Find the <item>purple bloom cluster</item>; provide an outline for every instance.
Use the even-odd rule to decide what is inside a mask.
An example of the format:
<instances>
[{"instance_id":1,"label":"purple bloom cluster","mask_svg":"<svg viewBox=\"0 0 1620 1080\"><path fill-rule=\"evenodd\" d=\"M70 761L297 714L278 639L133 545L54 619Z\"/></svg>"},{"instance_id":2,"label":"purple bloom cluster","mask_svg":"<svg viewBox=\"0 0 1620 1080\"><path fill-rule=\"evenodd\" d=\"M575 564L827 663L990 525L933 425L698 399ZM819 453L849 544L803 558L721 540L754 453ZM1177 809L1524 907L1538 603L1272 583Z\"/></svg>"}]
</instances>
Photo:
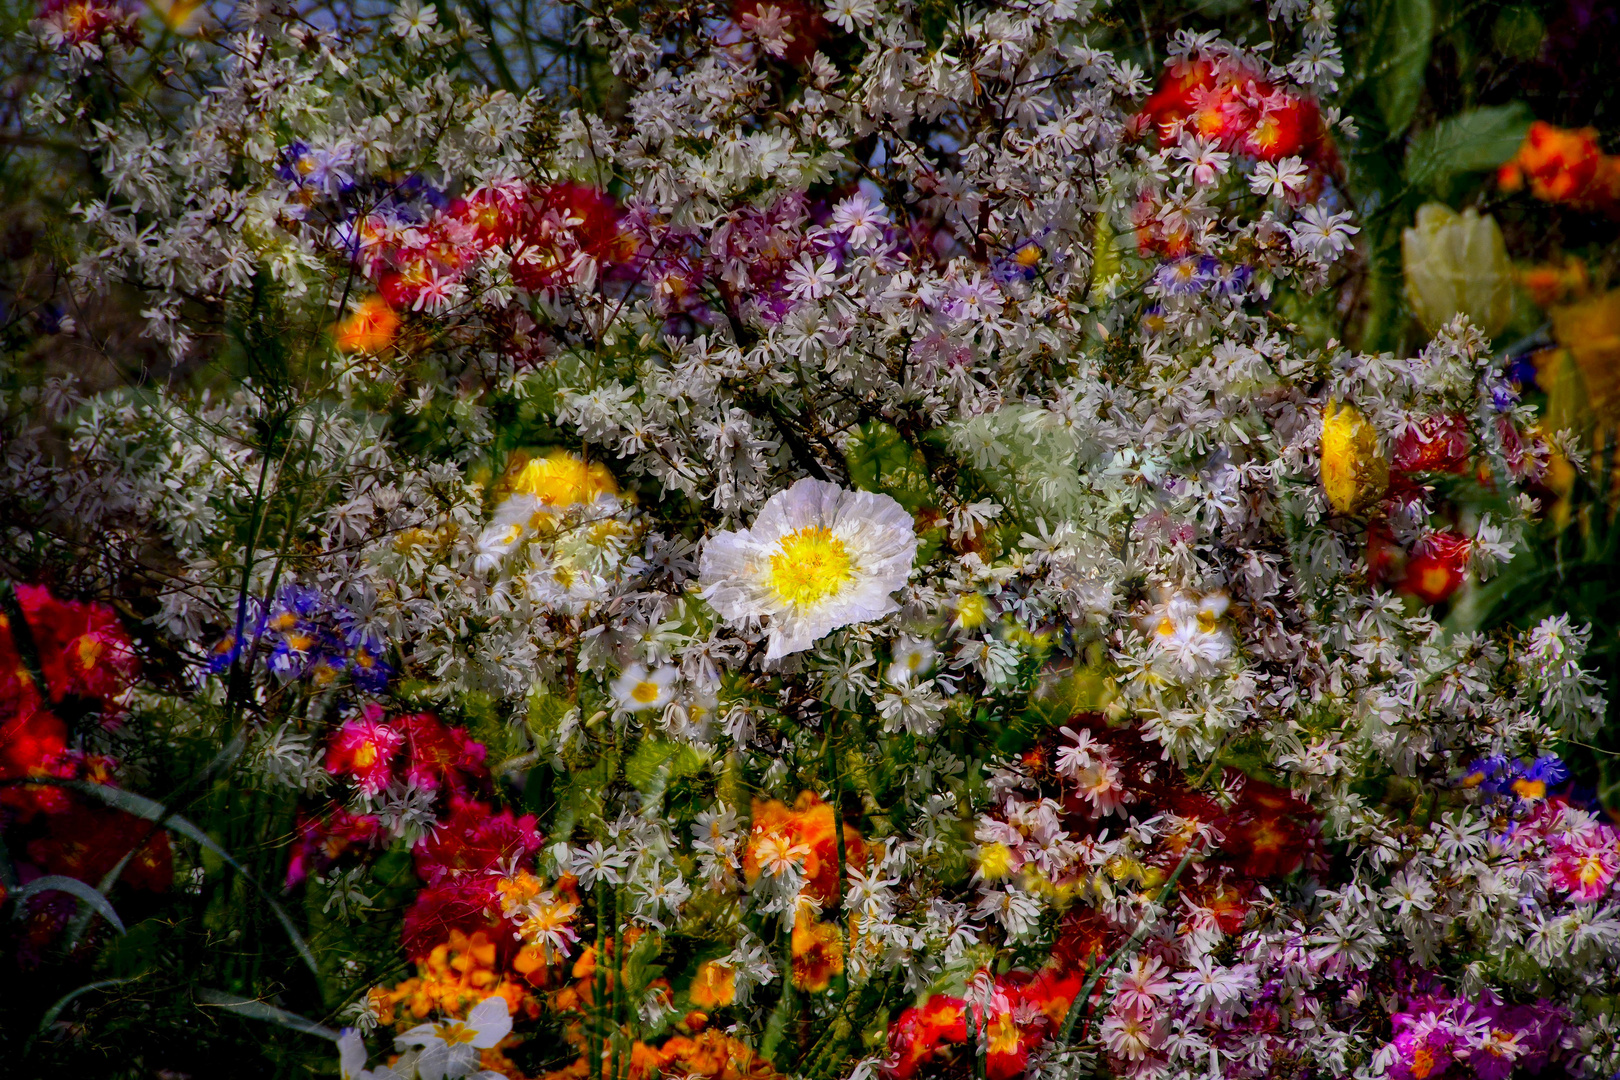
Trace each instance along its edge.
<instances>
[{"instance_id":1,"label":"purple bloom cluster","mask_svg":"<svg viewBox=\"0 0 1620 1080\"><path fill-rule=\"evenodd\" d=\"M1520 760L1497 755L1478 760L1471 765L1461 782L1463 786L1479 788L1483 793L1492 796L1511 796L1530 801L1538 801L1545 798L1550 788L1568 777L1568 770L1557 756L1545 753L1528 764Z\"/></svg>"},{"instance_id":2,"label":"purple bloom cluster","mask_svg":"<svg viewBox=\"0 0 1620 1080\"><path fill-rule=\"evenodd\" d=\"M1381 1054L1392 1080L1434 1080L1472 1077L1481 1080L1505 1080L1512 1075L1531 1076L1555 1071L1569 1030L1566 1013L1543 999L1528 1005L1506 1005L1489 992L1478 1002L1455 997L1446 989L1437 986L1403 999L1403 1009L1392 1016L1394 1037Z\"/></svg>"},{"instance_id":3,"label":"purple bloom cluster","mask_svg":"<svg viewBox=\"0 0 1620 1080\"><path fill-rule=\"evenodd\" d=\"M213 649L208 669L215 674L228 670L244 652L250 660L263 655L270 671L285 682L306 680L318 687L329 685L345 674L357 689L374 694L385 690L394 670L384 659L388 645L376 632L364 626L350 610L313 589L293 584L282 589L270 604L250 599L250 609L243 621L243 633L226 635Z\"/></svg>"}]
</instances>

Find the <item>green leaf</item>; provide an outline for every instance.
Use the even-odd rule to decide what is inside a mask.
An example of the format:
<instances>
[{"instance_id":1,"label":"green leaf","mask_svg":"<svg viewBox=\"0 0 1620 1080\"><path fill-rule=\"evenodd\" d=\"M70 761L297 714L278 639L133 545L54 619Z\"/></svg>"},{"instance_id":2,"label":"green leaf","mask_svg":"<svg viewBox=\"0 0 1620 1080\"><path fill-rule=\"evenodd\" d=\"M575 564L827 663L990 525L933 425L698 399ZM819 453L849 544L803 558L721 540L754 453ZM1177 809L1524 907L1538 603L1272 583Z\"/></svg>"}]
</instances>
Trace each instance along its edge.
<instances>
[{"instance_id":1,"label":"green leaf","mask_svg":"<svg viewBox=\"0 0 1620 1080\"><path fill-rule=\"evenodd\" d=\"M104 785L73 781L61 781L60 785L98 798L117 809L159 824L191 839L230 866L257 889L287 933L294 947L316 978L320 978L319 966L313 953L284 910L245 868L210 836L189 820L168 810L164 805L144 796Z\"/></svg>"},{"instance_id":2,"label":"green leaf","mask_svg":"<svg viewBox=\"0 0 1620 1080\"><path fill-rule=\"evenodd\" d=\"M676 752L677 747L671 743L648 739L642 741L624 765L624 774L627 781L638 790L645 794L657 779L663 774L665 765Z\"/></svg>"},{"instance_id":3,"label":"green leaf","mask_svg":"<svg viewBox=\"0 0 1620 1080\"><path fill-rule=\"evenodd\" d=\"M1517 152L1533 119L1530 107L1521 101L1505 105L1466 110L1411 138L1405 161L1405 178L1410 185L1425 191L1437 191L1455 176L1465 173L1491 170L1510 160Z\"/></svg>"},{"instance_id":4,"label":"green leaf","mask_svg":"<svg viewBox=\"0 0 1620 1080\"><path fill-rule=\"evenodd\" d=\"M1411 124L1422 91L1429 60L1435 20L1432 0L1381 0L1373 6L1374 32L1370 39L1369 58L1378 65L1373 71L1373 96L1390 135L1397 136Z\"/></svg>"},{"instance_id":5,"label":"green leaf","mask_svg":"<svg viewBox=\"0 0 1620 1080\"><path fill-rule=\"evenodd\" d=\"M113 907L104 894L85 882L63 875L47 875L34 880L16 890L14 895L19 904L28 897L47 891L58 891L70 894L83 901L103 917L121 934L126 932L124 925Z\"/></svg>"},{"instance_id":6,"label":"green leaf","mask_svg":"<svg viewBox=\"0 0 1620 1080\"><path fill-rule=\"evenodd\" d=\"M915 514L920 508L938 501L923 455L906 441L894 427L880 421L872 421L859 428L850 438L845 447L846 462L852 482L861 489L890 495L909 512Z\"/></svg>"},{"instance_id":7,"label":"green leaf","mask_svg":"<svg viewBox=\"0 0 1620 1080\"><path fill-rule=\"evenodd\" d=\"M24 1056L28 1053L36 1036L48 1029L67 1006L80 996L98 990L126 984L135 981L138 976L123 978L114 978L93 982L77 988L60 997L44 1014L34 1034L24 1048Z\"/></svg>"},{"instance_id":8,"label":"green leaf","mask_svg":"<svg viewBox=\"0 0 1620 1080\"><path fill-rule=\"evenodd\" d=\"M298 1015L260 1001L243 997L203 987L198 992L199 1003L222 1007L250 1018L275 1023L293 1030L313 1035L335 1042L341 1037L339 1032Z\"/></svg>"}]
</instances>

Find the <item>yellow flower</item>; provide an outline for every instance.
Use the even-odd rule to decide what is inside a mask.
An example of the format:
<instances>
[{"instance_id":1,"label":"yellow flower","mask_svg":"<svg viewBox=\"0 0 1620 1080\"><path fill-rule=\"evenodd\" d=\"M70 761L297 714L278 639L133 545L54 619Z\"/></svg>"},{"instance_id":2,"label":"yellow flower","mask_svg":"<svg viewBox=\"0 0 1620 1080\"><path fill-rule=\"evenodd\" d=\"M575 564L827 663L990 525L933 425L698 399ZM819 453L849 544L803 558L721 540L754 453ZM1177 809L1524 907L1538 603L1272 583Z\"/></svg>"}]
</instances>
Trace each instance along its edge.
<instances>
[{"instance_id":1,"label":"yellow flower","mask_svg":"<svg viewBox=\"0 0 1620 1080\"><path fill-rule=\"evenodd\" d=\"M602 494L617 494L617 484L612 474L602 463L588 463L567 451L557 450L545 457L526 460L512 476L510 482L510 493L532 496L545 506L562 507L593 502Z\"/></svg>"},{"instance_id":2,"label":"yellow flower","mask_svg":"<svg viewBox=\"0 0 1620 1080\"><path fill-rule=\"evenodd\" d=\"M1463 313L1489 337L1501 332L1511 318L1514 274L1499 227L1492 217L1467 209L1460 215L1440 203L1427 203L1418 209L1414 227L1404 230L1402 240L1403 262L1408 296L1421 323L1432 334L1456 314Z\"/></svg>"},{"instance_id":3,"label":"yellow flower","mask_svg":"<svg viewBox=\"0 0 1620 1080\"><path fill-rule=\"evenodd\" d=\"M1388 465L1379 451L1376 431L1353 406L1329 402L1324 411L1320 468L1321 484L1335 512L1346 514L1356 513L1375 503L1384 494L1388 481Z\"/></svg>"},{"instance_id":4,"label":"yellow flower","mask_svg":"<svg viewBox=\"0 0 1620 1080\"><path fill-rule=\"evenodd\" d=\"M979 863L978 870L979 877L986 880L998 880L1011 874L1011 851L1005 844L993 842L982 845L979 849L978 856Z\"/></svg>"}]
</instances>

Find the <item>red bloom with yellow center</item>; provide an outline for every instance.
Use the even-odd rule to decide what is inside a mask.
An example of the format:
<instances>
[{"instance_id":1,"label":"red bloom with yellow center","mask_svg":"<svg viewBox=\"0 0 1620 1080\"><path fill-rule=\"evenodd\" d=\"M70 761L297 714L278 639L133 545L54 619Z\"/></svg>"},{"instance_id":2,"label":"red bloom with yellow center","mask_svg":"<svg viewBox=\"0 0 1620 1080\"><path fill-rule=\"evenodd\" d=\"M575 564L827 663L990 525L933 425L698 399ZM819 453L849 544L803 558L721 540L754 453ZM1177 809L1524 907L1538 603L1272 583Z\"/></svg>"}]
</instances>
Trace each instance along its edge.
<instances>
[{"instance_id":1,"label":"red bloom with yellow center","mask_svg":"<svg viewBox=\"0 0 1620 1080\"><path fill-rule=\"evenodd\" d=\"M1407 560L1403 588L1428 604L1437 604L1450 597L1462 584L1465 578L1470 546L1470 540L1454 532L1446 531L1432 534L1419 543L1412 557Z\"/></svg>"},{"instance_id":2,"label":"red bloom with yellow center","mask_svg":"<svg viewBox=\"0 0 1620 1080\"><path fill-rule=\"evenodd\" d=\"M346 722L331 738L325 768L332 774L346 774L354 778L361 791L374 795L393 781L393 756L405 742L402 733L381 721L381 710L372 708L362 718Z\"/></svg>"}]
</instances>

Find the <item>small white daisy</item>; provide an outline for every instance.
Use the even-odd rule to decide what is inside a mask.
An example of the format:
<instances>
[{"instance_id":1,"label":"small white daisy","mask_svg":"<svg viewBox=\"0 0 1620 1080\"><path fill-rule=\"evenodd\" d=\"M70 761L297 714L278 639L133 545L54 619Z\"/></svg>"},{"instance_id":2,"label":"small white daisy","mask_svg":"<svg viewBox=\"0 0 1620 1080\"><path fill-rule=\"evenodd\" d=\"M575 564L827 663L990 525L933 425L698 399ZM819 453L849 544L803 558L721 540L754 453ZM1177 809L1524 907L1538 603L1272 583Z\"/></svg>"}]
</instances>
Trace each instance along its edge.
<instances>
[{"instance_id":1,"label":"small white daisy","mask_svg":"<svg viewBox=\"0 0 1620 1080\"><path fill-rule=\"evenodd\" d=\"M650 672L642 665L638 663L625 668L619 677L611 684L611 691L620 707L632 713L664 707L673 697L673 686L678 677L678 670L671 666L662 666Z\"/></svg>"},{"instance_id":2,"label":"small white daisy","mask_svg":"<svg viewBox=\"0 0 1620 1080\"><path fill-rule=\"evenodd\" d=\"M888 681L897 686L907 685L927 674L934 664L936 653L931 641L910 638L902 638L894 644L892 661L887 672Z\"/></svg>"},{"instance_id":3,"label":"small white daisy","mask_svg":"<svg viewBox=\"0 0 1620 1080\"><path fill-rule=\"evenodd\" d=\"M844 489L835 484L806 478L768 500L750 529L720 533L707 540L700 564L702 595L724 619L736 621L765 617L769 626L767 659L774 659L809 648L814 642L839 627L882 618L899 608L890 595L906 581L919 546L912 519L898 502L886 495Z\"/></svg>"}]
</instances>

